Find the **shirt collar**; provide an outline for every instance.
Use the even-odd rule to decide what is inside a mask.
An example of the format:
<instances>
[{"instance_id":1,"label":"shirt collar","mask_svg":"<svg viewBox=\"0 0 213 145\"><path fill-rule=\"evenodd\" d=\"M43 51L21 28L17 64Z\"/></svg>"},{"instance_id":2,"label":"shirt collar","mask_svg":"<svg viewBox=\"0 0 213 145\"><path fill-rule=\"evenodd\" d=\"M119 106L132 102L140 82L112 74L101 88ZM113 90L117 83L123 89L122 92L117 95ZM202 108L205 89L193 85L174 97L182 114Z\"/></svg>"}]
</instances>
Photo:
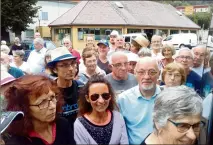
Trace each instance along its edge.
<instances>
[{"instance_id":1,"label":"shirt collar","mask_svg":"<svg viewBox=\"0 0 213 145\"><path fill-rule=\"evenodd\" d=\"M156 87L154 95L149 99L148 99L143 96L142 95L139 89L139 85L135 88L136 90L135 91L138 99L139 98L141 97L146 100L149 100L156 97L161 91L160 87L158 86L160 85L156 85Z\"/></svg>"}]
</instances>

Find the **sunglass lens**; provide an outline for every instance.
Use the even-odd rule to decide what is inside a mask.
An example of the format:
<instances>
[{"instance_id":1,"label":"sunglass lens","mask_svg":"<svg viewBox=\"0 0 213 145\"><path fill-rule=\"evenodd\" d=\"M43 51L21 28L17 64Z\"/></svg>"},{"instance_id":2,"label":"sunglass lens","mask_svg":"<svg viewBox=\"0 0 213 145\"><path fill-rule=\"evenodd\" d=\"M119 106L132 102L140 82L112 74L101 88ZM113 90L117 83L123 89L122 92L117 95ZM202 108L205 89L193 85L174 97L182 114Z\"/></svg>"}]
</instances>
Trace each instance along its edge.
<instances>
[{"instance_id":1,"label":"sunglass lens","mask_svg":"<svg viewBox=\"0 0 213 145\"><path fill-rule=\"evenodd\" d=\"M92 101L96 101L99 97L99 94L93 94L92 96L91 94L91 99Z\"/></svg>"},{"instance_id":2,"label":"sunglass lens","mask_svg":"<svg viewBox=\"0 0 213 145\"><path fill-rule=\"evenodd\" d=\"M102 96L104 100L108 100L110 98L110 94L108 93L103 93Z\"/></svg>"}]
</instances>

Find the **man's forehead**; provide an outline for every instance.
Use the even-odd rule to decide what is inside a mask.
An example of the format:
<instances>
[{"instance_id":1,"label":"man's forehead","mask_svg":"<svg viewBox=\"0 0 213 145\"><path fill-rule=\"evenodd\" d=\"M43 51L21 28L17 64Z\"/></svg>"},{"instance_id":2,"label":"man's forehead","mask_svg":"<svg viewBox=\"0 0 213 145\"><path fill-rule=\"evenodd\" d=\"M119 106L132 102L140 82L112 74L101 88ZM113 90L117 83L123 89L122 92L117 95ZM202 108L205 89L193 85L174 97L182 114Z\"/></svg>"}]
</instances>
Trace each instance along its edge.
<instances>
[{"instance_id":1,"label":"man's forehead","mask_svg":"<svg viewBox=\"0 0 213 145\"><path fill-rule=\"evenodd\" d=\"M58 64L69 63L75 61L75 59L67 59L69 60L63 60L56 63Z\"/></svg>"},{"instance_id":2,"label":"man's forehead","mask_svg":"<svg viewBox=\"0 0 213 145\"><path fill-rule=\"evenodd\" d=\"M192 55L191 51L187 50L181 50L180 52L179 50L179 55L189 56L193 56Z\"/></svg>"},{"instance_id":3,"label":"man's forehead","mask_svg":"<svg viewBox=\"0 0 213 145\"><path fill-rule=\"evenodd\" d=\"M112 57L112 62L115 63L121 63L129 61L128 60L127 56L125 55L118 54L113 56Z\"/></svg>"},{"instance_id":4,"label":"man's forehead","mask_svg":"<svg viewBox=\"0 0 213 145\"><path fill-rule=\"evenodd\" d=\"M203 48L197 47L199 48L195 48L194 47L193 52L205 53L205 50L207 49Z\"/></svg>"}]
</instances>

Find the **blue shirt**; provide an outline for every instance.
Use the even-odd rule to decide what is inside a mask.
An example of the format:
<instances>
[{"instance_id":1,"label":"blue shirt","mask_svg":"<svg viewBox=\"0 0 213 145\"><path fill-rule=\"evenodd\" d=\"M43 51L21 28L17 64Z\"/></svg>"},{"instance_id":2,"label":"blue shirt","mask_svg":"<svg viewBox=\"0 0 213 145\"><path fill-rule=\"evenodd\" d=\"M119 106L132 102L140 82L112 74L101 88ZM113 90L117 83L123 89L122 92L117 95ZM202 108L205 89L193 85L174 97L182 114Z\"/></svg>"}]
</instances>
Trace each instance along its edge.
<instances>
[{"instance_id":1,"label":"blue shirt","mask_svg":"<svg viewBox=\"0 0 213 145\"><path fill-rule=\"evenodd\" d=\"M139 85L136 86L122 93L118 96L117 102L119 106L120 111L124 118L126 124L129 142L131 144L139 144L145 139L147 135L153 131L153 121L152 114L154 106L154 102L158 93L162 92L159 86L156 87L155 94L149 99L146 98L142 96L139 89Z\"/></svg>"},{"instance_id":2,"label":"blue shirt","mask_svg":"<svg viewBox=\"0 0 213 145\"><path fill-rule=\"evenodd\" d=\"M197 73L192 70L191 70L189 74L187 76L186 84L185 85L189 87L194 89L197 93L201 94L202 93L201 90L201 78Z\"/></svg>"},{"instance_id":3,"label":"blue shirt","mask_svg":"<svg viewBox=\"0 0 213 145\"><path fill-rule=\"evenodd\" d=\"M204 74L202 80L203 94L204 97L208 96L211 91L213 88L213 74L212 76L211 72L208 72Z\"/></svg>"}]
</instances>

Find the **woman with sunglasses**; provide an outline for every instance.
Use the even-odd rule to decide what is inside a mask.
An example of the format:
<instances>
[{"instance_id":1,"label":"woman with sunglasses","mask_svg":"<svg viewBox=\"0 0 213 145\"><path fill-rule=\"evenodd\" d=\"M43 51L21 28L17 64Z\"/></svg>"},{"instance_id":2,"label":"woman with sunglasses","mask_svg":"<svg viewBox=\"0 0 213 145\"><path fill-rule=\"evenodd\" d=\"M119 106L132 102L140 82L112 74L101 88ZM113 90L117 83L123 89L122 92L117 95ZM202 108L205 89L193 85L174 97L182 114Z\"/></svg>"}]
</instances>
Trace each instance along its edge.
<instances>
[{"instance_id":1,"label":"woman with sunglasses","mask_svg":"<svg viewBox=\"0 0 213 145\"><path fill-rule=\"evenodd\" d=\"M74 137L77 144L129 144L126 130L126 126L124 120L118 111L117 113L118 108L115 101L115 96L112 88L108 81L103 78L105 77L98 75L93 75L89 80L85 86L81 91L81 95L79 101L79 116L76 120L74 124Z\"/></svg>"},{"instance_id":2,"label":"woman with sunglasses","mask_svg":"<svg viewBox=\"0 0 213 145\"><path fill-rule=\"evenodd\" d=\"M202 107L202 100L200 96L192 89L185 86L178 86L176 87L170 87L165 89L160 93L156 99L153 112L154 130L151 134L150 133L140 145L153 144L195 144L199 135L200 131L205 124L201 121Z\"/></svg>"},{"instance_id":3,"label":"woman with sunglasses","mask_svg":"<svg viewBox=\"0 0 213 145\"><path fill-rule=\"evenodd\" d=\"M7 102L6 111L21 111L24 113L24 117L20 121L12 122L7 131L8 135L3 138L6 145L12 145L10 144L21 145L57 145L61 144L62 145L75 144L72 125L71 127L65 118L56 117L56 115L60 110L61 106L63 102L61 99L60 93L57 87L57 84L46 77L37 75L27 75L22 77L15 81L12 85L5 93L5 98Z\"/></svg>"}]
</instances>

